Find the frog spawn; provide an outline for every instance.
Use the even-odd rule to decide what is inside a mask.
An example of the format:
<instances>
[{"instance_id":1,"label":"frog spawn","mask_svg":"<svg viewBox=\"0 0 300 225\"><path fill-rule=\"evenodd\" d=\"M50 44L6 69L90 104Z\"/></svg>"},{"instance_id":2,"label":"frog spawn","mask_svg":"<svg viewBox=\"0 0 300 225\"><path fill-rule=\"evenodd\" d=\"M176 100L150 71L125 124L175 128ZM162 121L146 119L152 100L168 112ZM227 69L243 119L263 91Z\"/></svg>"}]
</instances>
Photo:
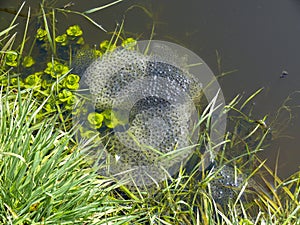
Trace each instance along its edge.
<instances>
[{"instance_id":1,"label":"frog spawn","mask_svg":"<svg viewBox=\"0 0 300 225\"><path fill-rule=\"evenodd\" d=\"M116 97L118 93L122 90L124 91L126 86L135 80L141 78L145 75L146 65L146 57L142 54L135 51L125 50L126 49L120 50L114 50L116 51L106 53L100 58L94 61L86 70L83 75L84 81L88 86L89 90L93 97L95 103L95 107L100 109L111 108Z\"/></svg>"},{"instance_id":2,"label":"frog spawn","mask_svg":"<svg viewBox=\"0 0 300 225\"><path fill-rule=\"evenodd\" d=\"M211 181L210 184L212 196L216 203L220 204L223 208L227 204L229 200L233 200L234 201L238 194L241 189L241 187L244 183L246 177L240 174L235 174L234 168L233 168L229 166L223 166L221 170L217 173L217 178ZM213 169L216 170L220 168L218 168Z\"/></svg>"},{"instance_id":3,"label":"frog spawn","mask_svg":"<svg viewBox=\"0 0 300 225\"><path fill-rule=\"evenodd\" d=\"M105 54L90 65L83 74L83 80L88 88L95 106L95 110L102 110L109 109L126 125L121 130L117 126L109 136L109 141L105 143L107 151L105 159L110 155L109 167L106 172L119 178L133 178L133 183L145 185L153 183L153 179L160 181L164 179L167 171L171 175L177 172L180 165L189 155L192 149L188 147L197 142L197 138L191 139L191 133L197 121L197 111L195 107L194 96L199 95L202 86L188 72L174 64L164 62L161 55L146 55L136 51L124 49L119 49ZM167 152L168 156L160 157ZM185 151L176 151L185 148ZM123 171L131 171L126 173Z\"/></svg>"}]
</instances>

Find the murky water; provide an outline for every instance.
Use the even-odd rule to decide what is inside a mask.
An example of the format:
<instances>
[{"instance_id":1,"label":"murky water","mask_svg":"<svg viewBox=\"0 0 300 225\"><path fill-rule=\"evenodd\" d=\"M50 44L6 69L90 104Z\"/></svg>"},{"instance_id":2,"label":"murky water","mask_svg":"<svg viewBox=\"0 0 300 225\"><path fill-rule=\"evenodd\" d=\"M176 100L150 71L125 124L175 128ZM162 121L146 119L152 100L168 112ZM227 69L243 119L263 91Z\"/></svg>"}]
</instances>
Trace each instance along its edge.
<instances>
[{"instance_id":1,"label":"murky water","mask_svg":"<svg viewBox=\"0 0 300 225\"><path fill-rule=\"evenodd\" d=\"M117 23L121 21L126 10L132 5L137 3L146 7L153 15L156 25L154 38L179 43L195 52L206 61L215 74L220 73L217 64L216 50L222 58L222 71L238 70L232 74L220 79L220 84L225 96L228 101L238 94L243 92L247 97L263 86L264 92L255 98L254 119L259 119L266 114L274 115L275 111L279 108L288 95L300 89L300 22L300 2L296 0L254 0L250 1L228 0L212 0L208 1L200 0L183 1L179 0L167 1L149 0L141 1L125 1L105 10L92 14L91 17L104 26L108 31L112 31ZM299 169L300 161L299 152L300 126L299 110L294 110L294 118L283 133L281 138L276 139L271 146L262 153L262 157L268 158L268 165L273 166L279 150L279 175L286 177ZM78 15L70 15L66 16L59 14L57 26L61 29L76 23L81 25L84 31L87 42L96 44L109 36ZM143 38L148 39L151 30L152 20L140 8L134 8L126 13L125 30L129 33L137 33ZM82 11L105 4L110 1L100 1L96 0L84 1L74 0L70 9ZM0 12L0 29L4 28L13 16L8 13ZM16 8L20 5L20 1L1 1L0 8ZM69 0L56 2L56 7L62 7L68 4ZM26 2L33 7L32 13L36 13L34 9L38 4L34 0ZM294 96L293 104L300 104L300 94ZM281 78L282 71L287 71L288 75Z\"/></svg>"}]
</instances>

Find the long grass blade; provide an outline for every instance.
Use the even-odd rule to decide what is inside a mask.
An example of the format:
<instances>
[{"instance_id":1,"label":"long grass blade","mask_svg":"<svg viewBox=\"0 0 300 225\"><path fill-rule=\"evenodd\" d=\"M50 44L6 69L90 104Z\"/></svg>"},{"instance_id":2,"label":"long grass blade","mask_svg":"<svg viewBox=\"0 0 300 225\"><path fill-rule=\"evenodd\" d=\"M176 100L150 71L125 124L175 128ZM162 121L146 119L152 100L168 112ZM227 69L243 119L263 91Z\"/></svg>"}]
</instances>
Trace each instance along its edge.
<instances>
[{"instance_id":1,"label":"long grass blade","mask_svg":"<svg viewBox=\"0 0 300 225\"><path fill-rule=\"evenodd\" d=\"M100 7L95 8L82 12L85 14L90 14L104 9L119 3L123 1L124 0L118 0L113 2Z\"/></svg>"},{"instance_id":2,"label":"long grass blade","mask_svg":"<svg viewBox=\"0 0 300 225\"><path fill-rule=\"evenodd\" d=\"M249 97L248 97L246 101L244 101L244 102L240 108L241 111L254 97L255 97L264 89L262 88L258 90Z\"/></svg>"},{"instance_id":3,"label":"long grass blade","mask_svg":"<svg viewBox=\"0 0 300 225\"><path fill-rule=\"evenodd\" d=\"M28 28L30 17L30 6L28 9L27 18L24 31L23 38L20 46L20 50L19 52L20 56L22 56L26 41L27 34L28 30ZM20 64L21 57L19 57L18 60L18 64Z\"/></svg>"},{"instance_id":4,"label":"long grass blade","mask_svg":"<svg viewBox=\"0 0 300 225\"><path fill-rule=\"evenodd\" d=\"M8 33L12 30L17 26L19 25L17 24L15 24L11 26L0 32L0 37Z\"/></svg>"},{"instance_id":5,"label":"long grass blade","mask_svg":"<svg viewBox=\"0 0 300 225\"><path fill-rule=\"evenodd\" d=\"M24 1L19 8L15 16L9 26L10 27L12 27L17 19L23 8L26 2Z\"/></svg>"},{"instance_id":6,"label":"long grass blade","mask_svg":"<svg viewBox=\"0 0 300 225\"><path fill-rule=\"evenodd\" d=\"M46 13L45 13L43 5L41 3L41 7L43 19L44 23L45 29L47 32L47 36L49 43L51 49L53 54L56 55L56 49L54 47L53 39L52 39L50 31L47 20Z\"/></svg>"}]
</instances>

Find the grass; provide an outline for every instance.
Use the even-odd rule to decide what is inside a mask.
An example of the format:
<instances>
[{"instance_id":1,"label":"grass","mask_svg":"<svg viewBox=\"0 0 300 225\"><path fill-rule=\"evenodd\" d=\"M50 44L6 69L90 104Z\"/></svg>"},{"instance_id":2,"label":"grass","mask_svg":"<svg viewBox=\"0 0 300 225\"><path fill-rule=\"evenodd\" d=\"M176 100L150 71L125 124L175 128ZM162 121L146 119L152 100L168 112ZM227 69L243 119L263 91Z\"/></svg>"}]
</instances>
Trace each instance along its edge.
<instances>
[{"instance_id":1,"label":"grass","mask_svg":"<svg viewBox=\"0 0 300 225\"><path fill-rule=\"evenodd\" d=\"M74 136L78 129L76 126L70 127L67 120L61 119L62 114L47 114L42 120L39 116L44 107L56 93L54 85L48 97L41 101L35 94L34 88L21 88L19 80L15 86L2 86L0 96L0 224L146 224L189 224L237 224L242 225L265 224L300 224L300 170L284 181L278 177L276 171L272 171L255 154L264 147L269 133L269 128L263 126L264 119L260 122L254 119L248 106L251 101L260 91L256 92L245 100L238 96L229 103L224 110L230 113L232 128L226 135L220 153L217 157L218 164L213 169L199 171L202 165L200 153L195 164L188 169L182 166L177 174L157 186L146 189L128 187L125 182L102 176L97 173L98 168L86 160L86 155L94 146L86 142L76 142ZM13 34L20 9L9 27L0 32L1 46L1 78L6 77L10 79L21 76L15 70L5 67L5 55L13 49L16 35ZM47 36L53 55L56 53L55 36L51 35L51 25L47 21L55 20L53 11L42 7L41 16L48 31ZM221 182L225 168L230 168L232 180L242 180L237 186L227 185ZM30 12L29 10L23 38L17 48L21 56L26 48ZM213 190L215 186L227 197L219 201ZM75 12L85 17L90 13L106 8L102 6L83 13ZM236 150L241 150L235 155L231 154ZM286 104L282 107L288 109ZM69 11L63 13L75 13ZM255 165L252 169L249 165Z\"/></svg>"},{"instance_id":2,"label":"grass","mask_svg":"<svg viewBox=\"0 0 300 225\"><path fill-rule=\"evenodd\" d=\"M34 100L31 92L18 90L18 94L11 92L6 93L2 90L0 107L1 111L1 122L0 126L1 134L0 148L1 170L0 178L1 182L1 195L0 202L1 212L0 221L4 224L33 224L37 223L50 224L73 224L87 222L97 218L101 223L108 221L115 222L120 220L114 216L105 219L106 215L126 209L127 202L120 200L112 206L113 199L107 194L119 186L113 180L106 178L99 179L95 168L88 167L82 153L88 150L88 147L73 142L74 130L63 132L59 127L56 116L46 118L40 122L35 122L36 116L44 103L40 104ZM122 221L131 220L124 217Z\"/></svg>"}]
</instances>

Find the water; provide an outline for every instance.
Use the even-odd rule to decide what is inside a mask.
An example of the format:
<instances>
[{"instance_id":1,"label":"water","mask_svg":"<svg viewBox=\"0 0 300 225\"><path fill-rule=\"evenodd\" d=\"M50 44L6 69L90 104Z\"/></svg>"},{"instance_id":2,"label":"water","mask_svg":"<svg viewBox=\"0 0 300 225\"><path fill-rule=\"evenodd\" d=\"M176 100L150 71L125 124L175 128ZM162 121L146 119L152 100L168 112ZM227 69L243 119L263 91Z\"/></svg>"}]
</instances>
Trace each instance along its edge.
<instances>
[{"instance_id":1,"label":"water","mask_svg":"<svg viewBox=\"0 0 300 225\"><path fill-rule=\"evenodd\" d=\"M109 31L113 30L117 22L120 22L126 9L136 3L147 7L153 14L153 18L157 22L154 38L179 43L197 53L210 67L218 75L218 71L216 56L216 50L222 58L222 71L238 70L236 72L219 80L227 102L237 94L244 93L247 97L260 88L264 88L263 93L255 99L255 107L254 111L255 119L261 119L263 115L268 114L272 115L280 106L289 94L300 89L300 69L299 65L300 53L300 2L296 0L254 0L250 1L228 0L214 0L206 1L192 0L188 1L173 0L172 2L155 0L145 0L141 1L126 1L103 11L92 14L91 17L101 24ZM299 110L294 110L295 117L282 134L291 138L283 137L275 140L271 146L263 152L260 156L268 158L268 165L274 167L276 156L279 150L279 176L286 177L299 169L300 162L299 151L300 125ZM78 15L58 16L57 26L61 31L70 25L78 23L84 28L86 42L96 44L109 36ZM141 9L130 10L126 15L125 30L129 33L138 33L142 38L148 39L151 29L151 19L145 15ZM83 11L100 5L97 0L86 2L75 0L69 9ZM4 12L0 12L1 22L0 29L4 28L12 16ZM0 2L0 8L16 8L20 3L16 1ZM71 1L66 0L57 2L56 7L62 7ZM300 104L300 95L294 95L293 104ZM27 5L32 5L34 14L37 1L27 1ZM280 78L283 70L289 72L286 77ZM110 1L101 1L102 5ZM280 119L285 120L284 116Z\"/></svg>"},{"instance_id":2,"label":"water","mask_svg":"<svg viewBox=\"0 0 300 225\"><path fill-rule=\"evenodd\" d=\"M255 99L256 104L255 113L257 117L274 112L282 103L287 96L292 92L300 89L300 70L299 66L300 50L300 5L298 1L258 0L244 2L236 0L225 1L219 0L210 1L189 1L189 6L180 1L175 1L170 8L165 6L161 18L166 24L156 32L177 38L202 57L217 74L216 58L215 53L216 49L222 57L223 71L235 69L239 71L219 81L223 91L228 100L238 93L249 95L258 88L264 87L265 91L261 96ZM280 149L279 162L279 175L285 177L299 168L300 160L298 147L300 134L299 124L300 120L296 118L285 133L294 139L280 138L261 155L269 159L268 164L274 166L277 152ZM280 79L282 70L287 70L289 74L285 79ZM300 104L300 96L298 95L293 103ZM296 115L300 113L296 111Z\"/></svg>"}]
</instances>

